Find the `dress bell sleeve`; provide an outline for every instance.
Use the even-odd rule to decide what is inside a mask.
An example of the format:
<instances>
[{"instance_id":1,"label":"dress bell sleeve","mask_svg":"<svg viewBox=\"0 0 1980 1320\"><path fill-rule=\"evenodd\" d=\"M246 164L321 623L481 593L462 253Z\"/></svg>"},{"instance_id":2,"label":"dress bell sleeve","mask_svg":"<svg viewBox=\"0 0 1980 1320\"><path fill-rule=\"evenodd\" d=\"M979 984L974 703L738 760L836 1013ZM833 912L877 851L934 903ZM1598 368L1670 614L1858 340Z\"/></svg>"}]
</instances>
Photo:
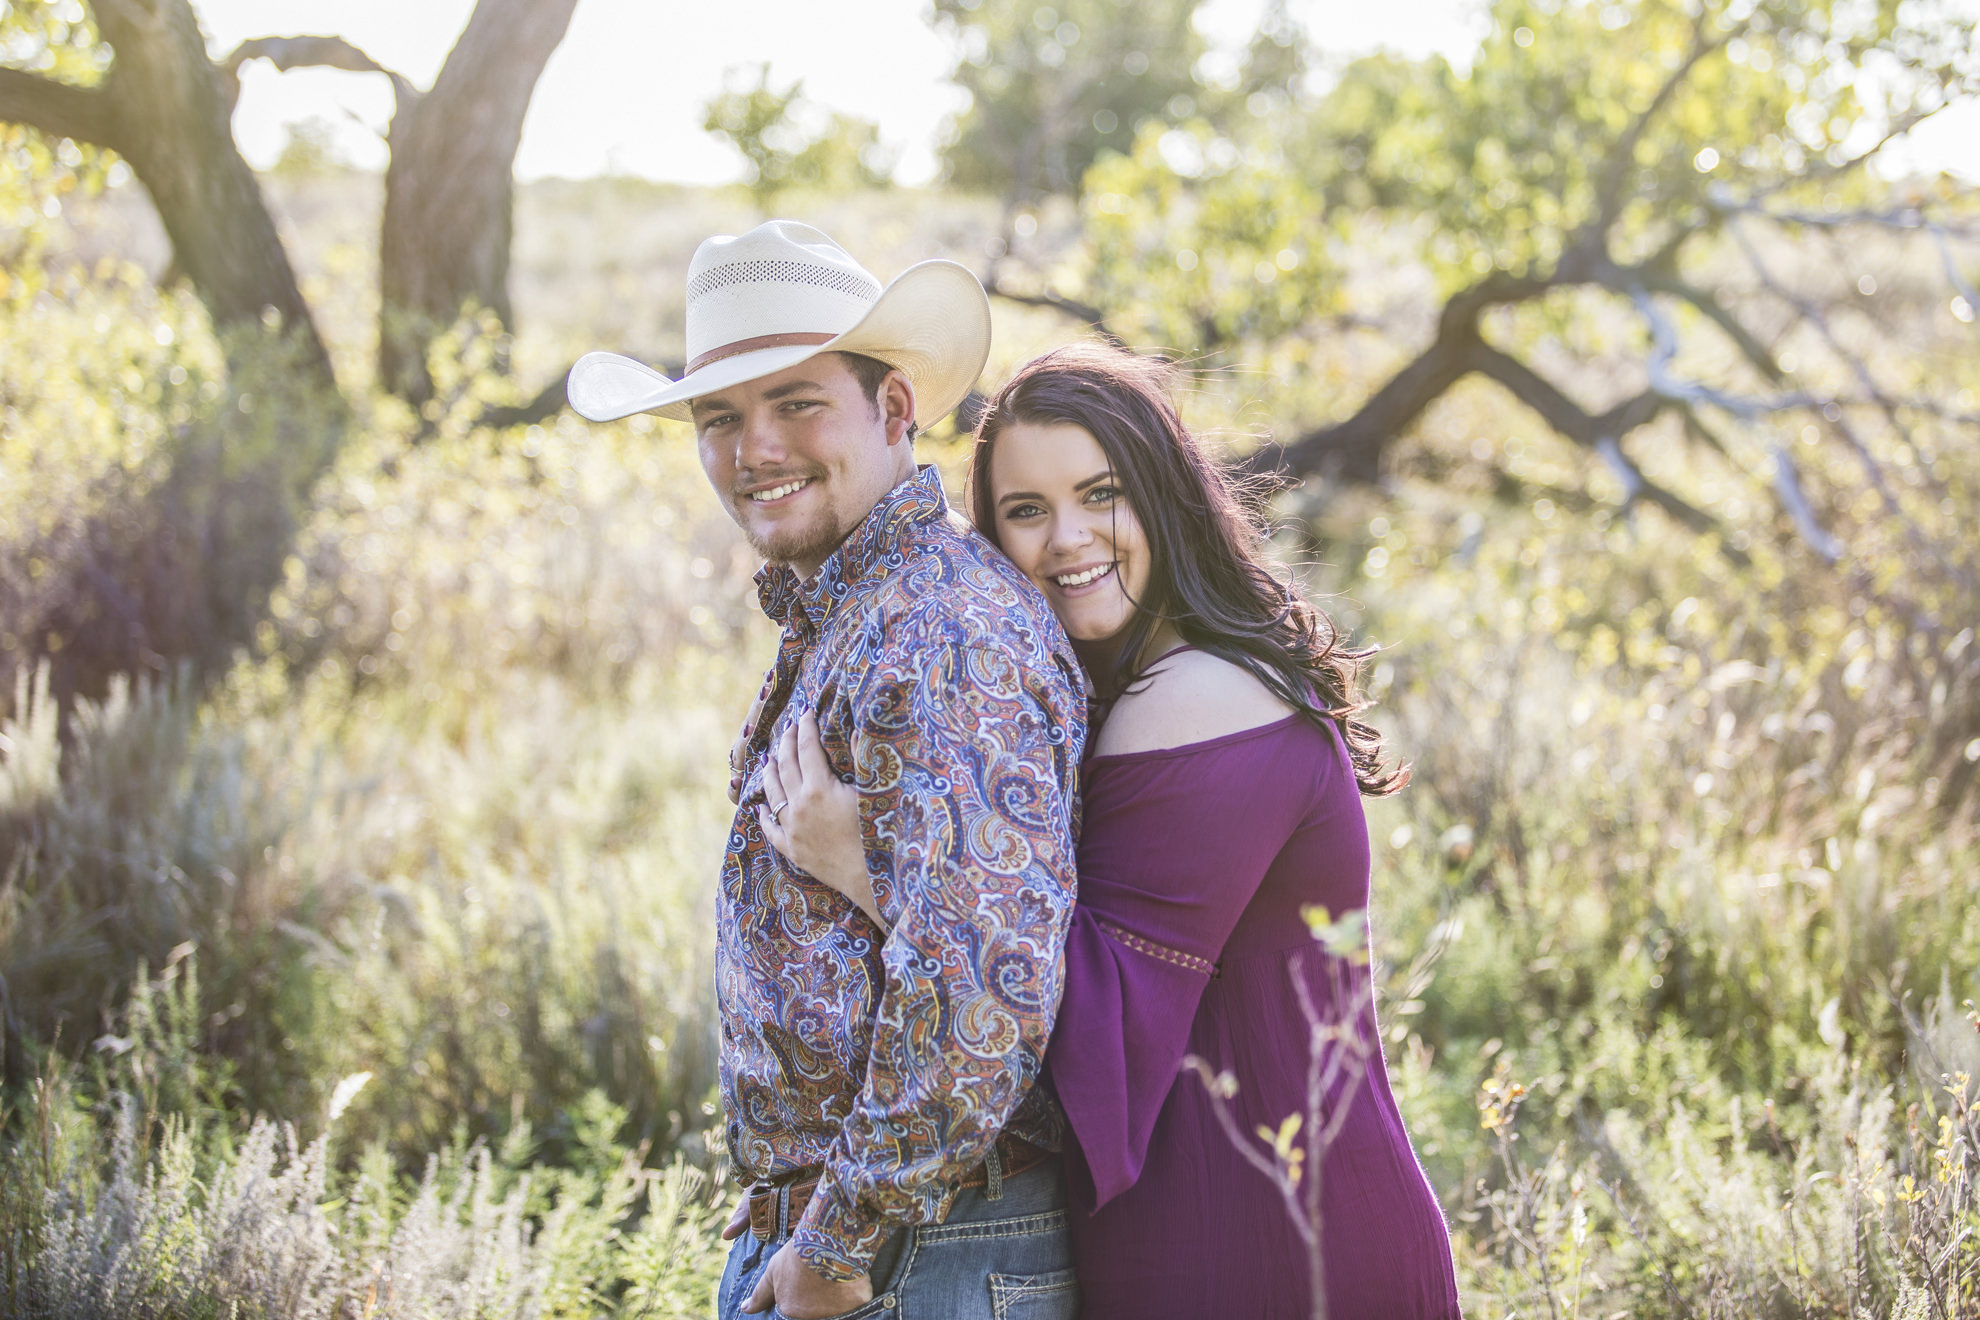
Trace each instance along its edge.
<instances>
[{"instance_id":1,"label":"dress bell sleeve","mask_svg":"<svg viewBox=\"0 0 1980 1320\"><path fill-rule=\"evenodd\" d=\"M1067 1163L1073 1203L1088 1214L1131 1187L1140 1177L1156 1121L1179 1076L1200 1002L1216 976L1225 944L1311 802L1311 775L1287 777L1246 757L1242 745L1207 751L1100 759L1086 785L1087 811L1081 854L1080 897L1068 939L1066 989L1048 1053L1048 1075L1077 1143L1079 1158Z\"/></svg>"}]
</instances>

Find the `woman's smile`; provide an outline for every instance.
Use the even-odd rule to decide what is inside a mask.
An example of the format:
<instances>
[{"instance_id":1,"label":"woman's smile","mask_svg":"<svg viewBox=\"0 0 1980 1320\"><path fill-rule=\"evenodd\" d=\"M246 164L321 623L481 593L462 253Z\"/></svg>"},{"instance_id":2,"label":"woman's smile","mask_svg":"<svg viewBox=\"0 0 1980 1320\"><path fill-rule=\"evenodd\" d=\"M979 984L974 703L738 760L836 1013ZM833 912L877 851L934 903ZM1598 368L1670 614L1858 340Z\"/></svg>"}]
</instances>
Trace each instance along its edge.
<instances>
[{"instance_id":1,"label":"woman's smile","mask_svg":"<svg viewBox=\"0 0 1980 1320\"><path fill-rule=\"evenodd\" d=\"M1054 574L1051 579L1065 595L1083 595L1115 570L1115 564L1110 561L1101 565Z\"/></svg>"}]
</instances>

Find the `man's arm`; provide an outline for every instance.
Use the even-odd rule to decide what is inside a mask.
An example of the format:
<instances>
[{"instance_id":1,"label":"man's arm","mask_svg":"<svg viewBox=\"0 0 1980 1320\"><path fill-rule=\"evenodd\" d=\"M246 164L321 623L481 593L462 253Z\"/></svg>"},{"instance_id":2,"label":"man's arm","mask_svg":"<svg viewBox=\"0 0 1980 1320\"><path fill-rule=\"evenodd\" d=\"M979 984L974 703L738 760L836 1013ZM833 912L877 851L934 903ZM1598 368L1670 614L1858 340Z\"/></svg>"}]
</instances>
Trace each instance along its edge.
<instances>
[{"instance_id":1,"label":"man's arm","mask_svg":"<svg viewBox=\"0 0 1980 1320\"><path fill-rule=\"evenodd\" d=\"M813 1270L831 1280L863 1274L890 1229L939 1217L961 1178L982 1159L1038 1075L1062 988L1064 943L1075 890L1068 758L1077 758L1079 698L1059 672L1025 669L1007 652L940 641L894 645L875 657L855 699L854 766L872 830L876 899L895 924L883 952L884 976L866 1080L826 1161L826 1174L791 1243Z\"/></svg>"}]
</instances>

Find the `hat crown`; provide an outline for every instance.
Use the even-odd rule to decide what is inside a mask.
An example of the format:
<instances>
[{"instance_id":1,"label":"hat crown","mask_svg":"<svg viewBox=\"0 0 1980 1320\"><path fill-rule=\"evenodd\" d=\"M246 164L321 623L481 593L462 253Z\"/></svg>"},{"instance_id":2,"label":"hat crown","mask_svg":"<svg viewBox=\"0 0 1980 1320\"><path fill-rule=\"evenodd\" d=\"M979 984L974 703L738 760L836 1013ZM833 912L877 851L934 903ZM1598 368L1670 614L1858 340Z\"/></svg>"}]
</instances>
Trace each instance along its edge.
<instances>
[{"instance_id":1,"label":"hat crown","mask_svg":"<svg viewBox=\"0 0 1980 1320\"><path fill-rule=\"evenodd\" d=\"M880 297L884 286L823 232L801 222L773 219L739 236L715 236L701 243L690 262L686 292L686 354L693 361L730 345L774 335L805 334L838 335L859 324Z\"/></svg>"}]
</instances>

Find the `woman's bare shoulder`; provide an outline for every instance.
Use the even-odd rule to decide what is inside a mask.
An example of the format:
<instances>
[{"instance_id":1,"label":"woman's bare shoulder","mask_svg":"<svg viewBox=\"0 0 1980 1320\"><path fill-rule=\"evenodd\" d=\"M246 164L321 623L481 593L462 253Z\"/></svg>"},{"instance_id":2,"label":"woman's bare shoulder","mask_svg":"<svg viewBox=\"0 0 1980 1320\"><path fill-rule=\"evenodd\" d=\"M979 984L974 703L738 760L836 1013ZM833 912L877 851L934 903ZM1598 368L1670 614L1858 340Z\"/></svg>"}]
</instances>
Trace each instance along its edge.
<instances>
[{"instance_id":1,"label":"woman's bare shoulder","mask_svg":"<svg viewBox=\"0 0 1980 1320\"><path fill-rule=\"evenodd\" d=\"M1294 711L1251 672L1240 665L1202 651L1189 650L1164 659L1155 666L1157 672L1137 690L1121 697L1109 712L1095 750L1098 755L1117 755L1184 746L1275 723Z\"/></svg>"}]
</instances>

